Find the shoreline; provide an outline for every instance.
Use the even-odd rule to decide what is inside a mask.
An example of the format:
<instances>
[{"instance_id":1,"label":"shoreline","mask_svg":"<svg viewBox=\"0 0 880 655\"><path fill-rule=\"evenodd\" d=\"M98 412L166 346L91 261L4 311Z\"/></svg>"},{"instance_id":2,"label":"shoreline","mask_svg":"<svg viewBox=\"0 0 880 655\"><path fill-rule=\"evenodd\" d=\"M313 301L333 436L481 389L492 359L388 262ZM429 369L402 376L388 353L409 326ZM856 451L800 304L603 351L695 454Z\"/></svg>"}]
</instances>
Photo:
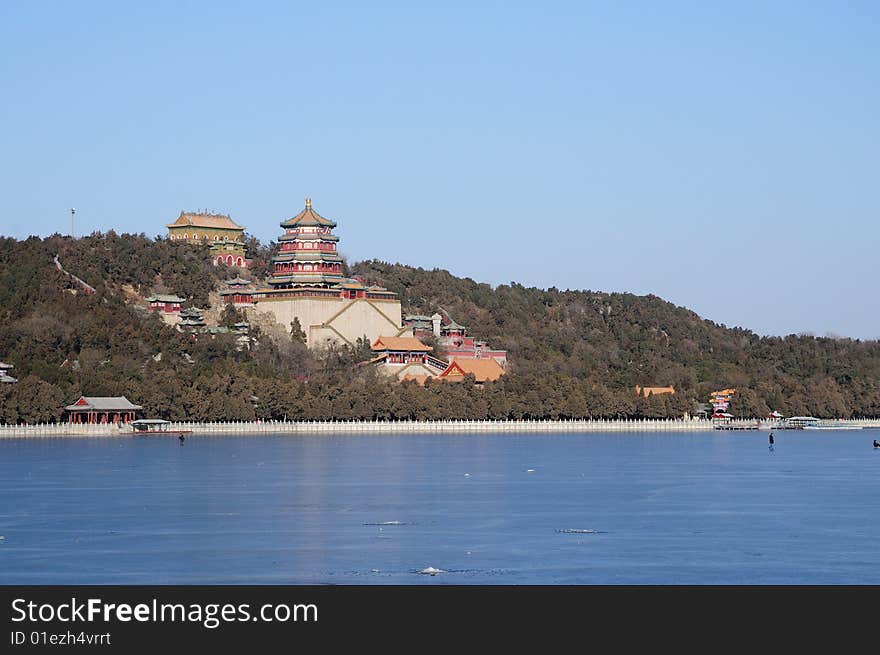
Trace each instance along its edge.
<instances>
[{"instance_id":1,"label":"shoreline","mask_svg":"<svg viewBox=\"0 0 880 655\"><path fill-rule=\"evenodd\" d=\"M174 436L174 431L191 431L192 435L268 435L369 434L532 433L642 432L715 432L715 425L710 419L659 419L605 420L599 419L549 420L515 420L495 421L491 420L379 421L305 421L197 422L173 422L168 425L170 435L152 434L134 434L130 426L74 424L64 423L33 425L0 425L0 438L39 437L99 437ZM781 429L768 421L757 428L755 419L730 422L734 429L752 431ZM845 421L849 425L857 425L864 428L880 428L880 419L855 419Z\"/></svg>"}]
</instances>

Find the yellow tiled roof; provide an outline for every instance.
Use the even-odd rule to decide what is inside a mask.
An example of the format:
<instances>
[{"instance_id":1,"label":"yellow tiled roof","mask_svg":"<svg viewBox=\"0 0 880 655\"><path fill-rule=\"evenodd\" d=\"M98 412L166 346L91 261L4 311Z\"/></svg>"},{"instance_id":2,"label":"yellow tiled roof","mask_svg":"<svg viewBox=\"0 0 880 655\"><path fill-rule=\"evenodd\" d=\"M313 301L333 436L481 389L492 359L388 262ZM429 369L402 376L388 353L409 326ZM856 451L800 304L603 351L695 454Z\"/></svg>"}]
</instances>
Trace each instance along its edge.
<instances>
[{"instance_id":1,"label":"yellow tiled roof","mask_svg":"<svg viewBox=\"0 0 880 655\"><path fill-rule=\"evenodd\" d=\"M177 227L190 226L208 228L243 230L244 228L236 224L229 216L225 215L197 213L182 212L177 220L173 223L166 226L169 227Z\"/></svg>"},{"instance_id":2,"label":"yellow tiled roof","mask_svg":"<svg viewBox=\"0 0 880 655\"><path fill-rule=\"evenodd\" d=\"M320 226L333 227L337 226L336 222L322 216L312 209L311 200L312 199L308 198L304 209L295 216L280 223L281 227L308 226Z\"/></svg>"},{"instance_id":3,"label":"yellow tiled roof","mask_svg":"<svg viewBox=\"0 0 880 655\"><path fill-rule=\"evenodd\" d=\"M457 358L452 361L444 372L438 376L447 379L458 377L462 378L468 374L473 374L477 382L494 381L500 378L505 372L495 359L471 359Z\"/></svg>"},{"instance_id":4,"label":"yellow tiled roof","mask_svg":"<svg viewBox=\"0 0 880 655\"><path fill-rule=\"evenodd\" d=\"M641 395L647 397L650 395L675 394L675 390L673 386L659 387L641 387L636 384L635 390L637 395Z\"/></svg>"},{"instance_id":5,"label":"yellow tiled roof","mask_svg":"<svg viewBox=\"0 0 880 655\"><path fill-rule=\"evenodd\" d=\"M430 352L432 348L422 343L419 339L412 337L379 336L371 346L371 350L378 351L386 350L395 351L424 352Z\"/></svg>"}]
</instances>

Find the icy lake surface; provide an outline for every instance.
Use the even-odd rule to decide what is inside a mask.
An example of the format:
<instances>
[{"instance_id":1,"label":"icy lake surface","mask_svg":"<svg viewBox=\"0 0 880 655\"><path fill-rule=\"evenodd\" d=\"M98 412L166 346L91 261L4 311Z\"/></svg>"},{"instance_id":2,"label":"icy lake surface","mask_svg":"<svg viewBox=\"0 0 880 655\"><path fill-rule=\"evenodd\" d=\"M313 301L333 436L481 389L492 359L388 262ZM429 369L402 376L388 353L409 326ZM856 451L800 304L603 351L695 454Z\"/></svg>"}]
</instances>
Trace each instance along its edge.
<instances>
[{"instance_id":1,"label":"icy lake surface","mask_svg":"<svg viewBox=\"0 0 880 655\"><path fill-rule=\"evenodd\" d=\"M175 437L3 439L0 446L0 584L880 584L880 449L871 448L880 431L778 431L772 452L765 432L518 435L258 436L189 437L182 446Z\"/></svg>"}]
</instances>

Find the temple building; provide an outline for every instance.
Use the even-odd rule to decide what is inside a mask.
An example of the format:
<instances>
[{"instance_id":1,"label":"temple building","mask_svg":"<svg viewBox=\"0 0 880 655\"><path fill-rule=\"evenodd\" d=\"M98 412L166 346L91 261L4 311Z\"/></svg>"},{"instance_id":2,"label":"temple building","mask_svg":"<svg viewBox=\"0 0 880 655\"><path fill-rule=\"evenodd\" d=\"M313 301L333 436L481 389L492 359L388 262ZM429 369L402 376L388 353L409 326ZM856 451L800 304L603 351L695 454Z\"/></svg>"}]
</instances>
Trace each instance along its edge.
<instances>
[{"instance_id":1,"label":"temple building","mask_svg":"<svg viewBox=\"0 0 880 655\"><path fill-rule=\"evenodd\" d=\"M252 280L244 279L240 277L229 279L223 281L225 288L220 291L219 294L224 302L231 303L237 307L252 306L252 298L253 284Z\"/></svg>"},{"instance_id":2,"label":"temple building","mask_svg":"<svg viewBox=\"0 0 880 655\"><path fill-rule=\"evenodd\" d=\"M413 337L398 337L380 336L371 345L371 349L376 356L364 363L380 365L380 370L385 374L394 376L401 380L406 379L421 379L437 376L447 368L448 363L431 355L432 348Z\"/></svg>"},{"instance_id":3,"label":"temple building","mask_svg":"<svg viewBox=\"0 0 880 655\"><path fill-rule=\"evenodd\" d=\"M332 232L338 223L319 214L312 208L311 199L307 199L304 210L279 224L285 231L279 238L279 248L272 260L272 275L267 279L268 287L251 290L238 286L221 293L225 300L247 311L270 315L288 330L296 317L305 333L307 346L314 348L332 342L355 345L358 339L365 338L372 342L382 335L400 336L411 333L410 328L401 326L401 304L396 294L380 287L369 286L361 280L345 277L342 260L337 249L339 238Z\"/></svg>"},{"instance_id":4,"label":"temple building","mask_svg":"<svg viewBox=\"0 0 880 655\"><path fill-rule=\"evenodd\" d=\"M157 294L147 298L150 311L159 312L166 314L178 314L181 310L181 304L187 301L185 298L181 298L175 295Z\"/></svg>"},{"instance_id":5,"label":"temple building","mask_svg":"<svg viewBox=\"0 0 880 655\"><path fill-rule=\"evenodd\" d=\"M73 423L101 424L114 423L128 423L135 419L137 412L143 408L130 402L126 397L89 397L81 396L77 401L65 408L68 414L68 422Z\"/></svg>"},{"instance_id":6,"label":"temple building","mask_svg":"<svg viewBox=\"0 0 880 655\"><path fill-rule=\"evenodd\" d=\"M244 227L236 224L228 215L203 212L182 212L174 223L167 224L169 240L194 244L205 243L210 244L210 253L214 265L221 264L243 268L248 266L244 243Z\"/></svg>"},{"instance_id":7,"label":"temple building","mask_svg":"<svg viewBox=\"0 0 880 655\"><path fill-rule=\"evenodd\" d=\"M476 339L468 335L467 327L457 323L447 314L447 321L444 325L440 313L436 313L431 316L419 315L407 315L404 319L404 324L412 329L414 336L427 336L431 334L438 338L438 343L443 346L446 355L451 359L466 360L494 359L503 369L507 369L507 351L491 348L486 341Z\"/></svg>"},{"instance_id":8,"label":"temple building","mask_svg":"<svg viewBox=\"0 0 880 655\"><path fill-rule=\"evenodd\" d=\"M248 287L252 284L252 280L245 279L238 276L237 277L225 280L223 282L225 285L231 288L243 288Z\"/></svg>"},{"instance_id":9,"label":"temple building","mask_svg":"<svg viewBox=\"0 0 880 655\"><path fill-rule=\"evenodd\" d=\"M463 381L466 375L470 374L474 376L476 384L480 384L490 381L494 381L500 378L505 372L501 365L495 359L481 359L466 358L462 359L453 359L445 370L437 376L439 379L452 382L459 381Z\"/></svg>"},{"instance_id":10,"label":"temple building","mask_svg":"<svg viewBox=\"0 0 880 655\"><path fill-rule=\"evenodd\" d=\"M180 306L188 300L173 294L156 294L147 298L149 311L158 314L166 324L173 326L178 324L184 317Z\"/></svg>"},{"instance_id":11,"label":"temple building","mask_svg":"<svg viewBox=\"0 0 880 655\"><path fill-rule=\"evenodd\" d=\"M177 324L178 329L187 328L191 330L195 330L206 326L206 322L203 316L203 310L194 307L190 307L180 311L180 320Z\"/></svg>"},{"instance_id":12,"label":"temple building","mask_svg":"<svg viewBox=\"0 0 880 655\"><path fill-rule=\"evenodd\" d=\"M440 314L435 313L433 316L421 315L406 315L403 320L404 323L412 328L415 335L421 335L426 336L432 334L439 335L442 318Z\"/></svg>"},{"instance_id":13,"label":"temple building","mask_svg":"<svg viewBox=\"0 0 880 655\"><path fill-rule=\"evenodd\" d=\"M642 387L636 384L635 389L636 394L647 398L652 395L654 396L668 394L675 394L674 386L656 387Z\"/></svg>"}]
</instances>

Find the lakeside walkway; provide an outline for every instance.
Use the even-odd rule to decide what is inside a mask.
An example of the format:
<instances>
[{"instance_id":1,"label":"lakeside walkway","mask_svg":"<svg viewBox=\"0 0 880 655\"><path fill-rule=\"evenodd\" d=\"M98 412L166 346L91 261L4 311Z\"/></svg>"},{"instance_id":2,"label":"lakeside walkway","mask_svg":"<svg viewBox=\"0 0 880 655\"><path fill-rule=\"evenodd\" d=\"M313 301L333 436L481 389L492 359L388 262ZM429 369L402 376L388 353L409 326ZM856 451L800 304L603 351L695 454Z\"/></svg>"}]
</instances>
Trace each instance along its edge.
<instances>
[{"instance_id":1,"label":"lakeside walkway","mask_svg":"<svg viewBox=\"0 0 880 655\"><path fill-rule=\"evenodd\" d=\"M246 422L173 422L168 425L169 431L190 431L195 435L243 435L276 434L306 435L327 434L500 433L663 432L714 431L714 424L710 419L692 419L574 420L516 420L494 421L490 420L366 421L278 421L270 420ZM115 425L97 425L57 423L36 425L0 425L0 437L115 437L133 435L131 425L125 424L120 428ZM880 428L880 419L852 419L845 423L866 428ZM731 421L730 425L742 430L756 430L756 420ZM779 429L768 423L761 430Z\"/></svg>"}]
</instances>

